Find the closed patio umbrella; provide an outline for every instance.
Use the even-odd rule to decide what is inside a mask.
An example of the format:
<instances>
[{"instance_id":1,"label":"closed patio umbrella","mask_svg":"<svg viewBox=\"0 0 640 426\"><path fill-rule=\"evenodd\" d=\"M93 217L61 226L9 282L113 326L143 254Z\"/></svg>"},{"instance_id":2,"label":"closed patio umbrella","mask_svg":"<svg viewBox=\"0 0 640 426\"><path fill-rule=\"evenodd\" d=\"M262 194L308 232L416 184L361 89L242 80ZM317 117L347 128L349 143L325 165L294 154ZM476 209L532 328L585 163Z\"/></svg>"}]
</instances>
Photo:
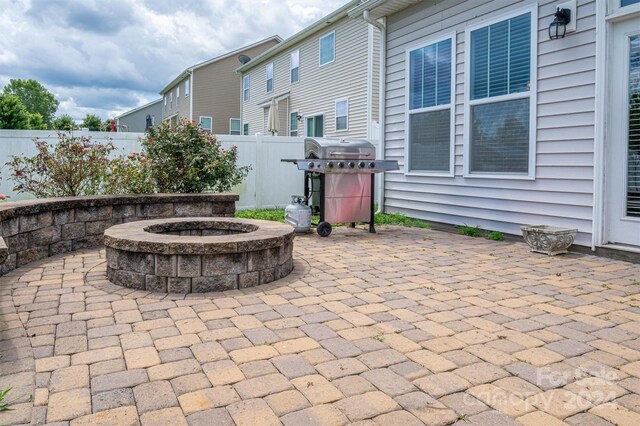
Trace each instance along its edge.
<instances>
[{"instance_id":1,"label":"closed patio umbrella","mask_svg":"<svg viewBox=\"0 0 640 426\"><path fill-rule=\"evenodd\" d=\"M274 136L278 132L279 123L278 116L278 109L277 104L274 97L272 100L269 108L267 124L268 128L267 130Z\"/></svg>"}]
</instances>

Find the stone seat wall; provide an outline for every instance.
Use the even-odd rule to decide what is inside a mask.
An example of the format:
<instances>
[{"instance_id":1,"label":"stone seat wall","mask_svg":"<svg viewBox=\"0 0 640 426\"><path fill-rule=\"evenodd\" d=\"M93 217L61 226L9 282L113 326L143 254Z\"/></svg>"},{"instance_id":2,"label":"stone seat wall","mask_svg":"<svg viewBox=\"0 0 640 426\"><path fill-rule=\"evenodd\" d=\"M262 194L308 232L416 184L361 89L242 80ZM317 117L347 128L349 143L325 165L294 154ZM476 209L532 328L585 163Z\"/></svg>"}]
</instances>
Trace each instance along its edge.
<instances>
[{"instance_id":1,"label":"stone seat wall","mask_svg":"<svg viewBox=\"0 0 640 426\"><path fill-rule=\"evenodd\" d=\"M236 193L205 194L166 194L71 197L0 203L0 275L36 260L62 253L80 249L103 246L105 229L117 224L140 220L175 217L212 216L233 217L235 212L235 203L240 198Z\"/></svg>"}]
</instances>

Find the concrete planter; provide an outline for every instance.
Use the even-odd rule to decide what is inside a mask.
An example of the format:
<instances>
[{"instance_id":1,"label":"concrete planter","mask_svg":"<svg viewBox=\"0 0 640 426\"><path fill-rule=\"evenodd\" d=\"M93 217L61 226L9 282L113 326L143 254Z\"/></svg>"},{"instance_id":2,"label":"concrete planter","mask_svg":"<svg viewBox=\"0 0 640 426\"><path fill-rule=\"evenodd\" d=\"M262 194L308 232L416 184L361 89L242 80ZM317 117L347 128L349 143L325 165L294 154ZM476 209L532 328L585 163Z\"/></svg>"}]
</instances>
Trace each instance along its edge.
<instances>
[{"instance_id":1,"label":"concrete planter","mask_svg":"<svg viewBox=\"0 0 640 426\"><path fill-rule=\"evenodd\" d=\"M543 253L549 255L555 255L567 253L568 249L574 241L577 234L577 229L563 228L546 225L532 225L530 226L522 226L521 228L525 242L530 246L530 251L534 252Z\"/></svg>"}]
</instances>

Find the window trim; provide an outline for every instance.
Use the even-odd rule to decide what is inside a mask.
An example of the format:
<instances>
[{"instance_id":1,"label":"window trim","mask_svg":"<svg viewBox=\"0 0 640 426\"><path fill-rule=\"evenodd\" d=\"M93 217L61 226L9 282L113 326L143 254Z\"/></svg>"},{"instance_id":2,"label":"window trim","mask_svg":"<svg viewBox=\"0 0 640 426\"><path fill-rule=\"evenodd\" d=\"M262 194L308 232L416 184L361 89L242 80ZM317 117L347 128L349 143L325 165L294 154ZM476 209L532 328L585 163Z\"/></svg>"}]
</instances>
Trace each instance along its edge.
<instances>
[{"instance_id":1,"label":"window trim","mask_svg":"<svg viewBox=\"0 0 640 426\"><path fill-rule=\"evenodd\" d=\"M347 132L349 129L349 98L339 98L341 99L336 99L334 103L334 131L335 133L342 132ZM342 129L338 130L337 127L337 121L338 117L337 112L337 104L340 102L346 102L347 106L347 114L346 112L347 125L345 129ZM344 116L339 116L342 117Z\"/></svg>"},{"instance_id":2,"label":"window trim","mask_svg":"<svg viewBox=\"0 0 640 426\"><path fill-rule=\"evenodd\" d=\"M249 101L250 97L249 91L250 85L250 76L247 74L243 76L243 102L245 102ZM245 80L246 82L246 88L245 85Z\"/></svg>"},{"instance_id":3,"label":"window trim","mask_svg":"<svg viewBox=\"0 0 640 426\"><path fill-rule=\"evenodd\" d=\"M242 122L240 118L230 118L229 121L229 135L236 135L234 134L230 133L232 132L232 127L231 123L235 120L236 121L240 124L240 129L238 134L237 135L242 135Z\"/></svg>"},{"instance_id":4,"label":"window trim","mask_svg":"<svg viewBox=\"0 0 640 426\"><path fill-rule=\"evenodd\" d=\"M291 135L292 130L291 125L293 121L291 119L294 113L295 114L297 118L299 112L295 111L291 111L289 114L289 118L288 129L289 136L296 137L298 137L300 132L300 122L296 119L297 126L295 131L297 135Z\"/></svg>"},{"instance_id":5,"label":"window trim","mask_svg":"<svg viewBox=\"0 0 640 426\"><path fill-rule=\"evenodd\" d=\"M435 37L426 38L408 46L405 52L405 87L405 130L406 134L404 146L405 150L404 174L408 176L455 177L455 141L456 81L456 77L457 31L451 31ZM450 103L446 105L437 105L432 107L412 109L410 107L410 55L412 51L447 40L451 39L451 96ZM441 110L450 108L450 159L448 172L410 170L410 116L414 114Z\"/></svg>"},{"instance_id":6,"label":"window trim","mask_svg":"<svg viewBox=\"0 0 640 426\"><path fill-rule=\"evenodd\" d=\"M335 30L330 32L329 32L319 37L318 45L319 51L318 49L319 57L319 66L321 67L335 62L336 56L336 39ZM333 34L333 56L332 60L324 63L322 63L322 56L321 52L322 46L322 38L323 40L325 38Z\"/></svg>"},{"instance_id":7,"label":"window trim","mask_svg":"<svg viewBox=\"0 0 640 426\"><path fill-rule=\"evenodd\" d=\"M290 52L290 84L295 84L299 83L300 79L300 49L296 49ZM297 53L298 58L298 62L297 67L293 67L293 55L296 51ZM293 70L295 69L297 68L298 72L297 79L296 81L293 81L292 76L293 78Z\"/></svg>"},{"instance_id":8,"label":"window trim","mask_svg":"<svg viewBox=\"0 0 640 426\"><path fill-rule=\"evenodd\" d=\"M463 178L483 179L536 180L537 109L538 23L538 4L534 3L525 7L519 8L507 13L497 15L489 19L468 25L465 29L464 88L464 122L463 145ZM470 65L471 59L471 32L527 13L531 13L530 68L530 85L528 91L473 100L470 99L471 91L471 70ZM529 144L528 173L500 173L496 172L478 173L470 173L471 113L471 107L480 104L496 103L509 100L523 99L529 97Z\"/></svg>"},{"instance_id":9,"label":"window trim","mask_svg":"<svg viewBox=\"0 0 640 426\"><path fill-rule=\"evenodd\" d=\"M203 130L207 130L211 132L213 131L213 118L210 116L199 116L199 118L198 123L199 123ZM207 118L211 120L211 127L210 129L206 129L203 127L202 126L202 120L203 118Z\"/></svg>"},{"instance_id":10,"label":"window trim","mask_svg":"<svg viewBox=\"0 0 640 426\"><path fill-rule=\"evenodd\" d=\"M267 63L265 67L266 87L266 93L272 93L274 89L274 61ZM269 68L271 68L271 78L269 78ZM271 80L271 90L269 90L269 80Z\"/></svg>"}]
</instances>

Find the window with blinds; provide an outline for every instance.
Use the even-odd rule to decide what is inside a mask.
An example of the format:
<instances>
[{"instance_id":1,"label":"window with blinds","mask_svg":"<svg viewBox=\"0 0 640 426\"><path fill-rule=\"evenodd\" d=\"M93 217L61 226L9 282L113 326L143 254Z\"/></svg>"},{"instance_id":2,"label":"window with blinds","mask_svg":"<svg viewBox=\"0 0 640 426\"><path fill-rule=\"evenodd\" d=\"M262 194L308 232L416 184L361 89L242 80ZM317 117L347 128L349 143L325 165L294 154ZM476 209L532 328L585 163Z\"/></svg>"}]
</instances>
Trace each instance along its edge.
<instances>
[{"instance_id":1,"label":"window with blinds","mask_svg":"<svg viewBox=\"0 0 640 426\"><path fill-rule=\"evenodd\" d=\"M456 35L452 35L445 39L408 51L407 56L409 71L408 104L408 171L412 172L441 173L451 173L452 143L452 80L453 76L452 67L452 52Z\"/></svg>"},{"instance_id":2,"label":"window with blinds","mask_svg":"<svg viewBox=\"0 0 640 426\"><path fill-rule=\"evenodd\" d=\"M529 174L529 155L531 144L530 123L532 63L532 13L528 12L471 31L469 35L470 49L469 58L469 149L469 173L508 174Z\"/></svg>"},{"instance_id":3,"label":"window with blinds","mask_svg":"<svg viewBox=\"0 0 640 426\"><path fill-rule=\"evenodd\" d=\"M636 217L640 217L640 35L630 36L629 57L629 108L627 174L627 216Z\"/></svg>"}]
</instances>

